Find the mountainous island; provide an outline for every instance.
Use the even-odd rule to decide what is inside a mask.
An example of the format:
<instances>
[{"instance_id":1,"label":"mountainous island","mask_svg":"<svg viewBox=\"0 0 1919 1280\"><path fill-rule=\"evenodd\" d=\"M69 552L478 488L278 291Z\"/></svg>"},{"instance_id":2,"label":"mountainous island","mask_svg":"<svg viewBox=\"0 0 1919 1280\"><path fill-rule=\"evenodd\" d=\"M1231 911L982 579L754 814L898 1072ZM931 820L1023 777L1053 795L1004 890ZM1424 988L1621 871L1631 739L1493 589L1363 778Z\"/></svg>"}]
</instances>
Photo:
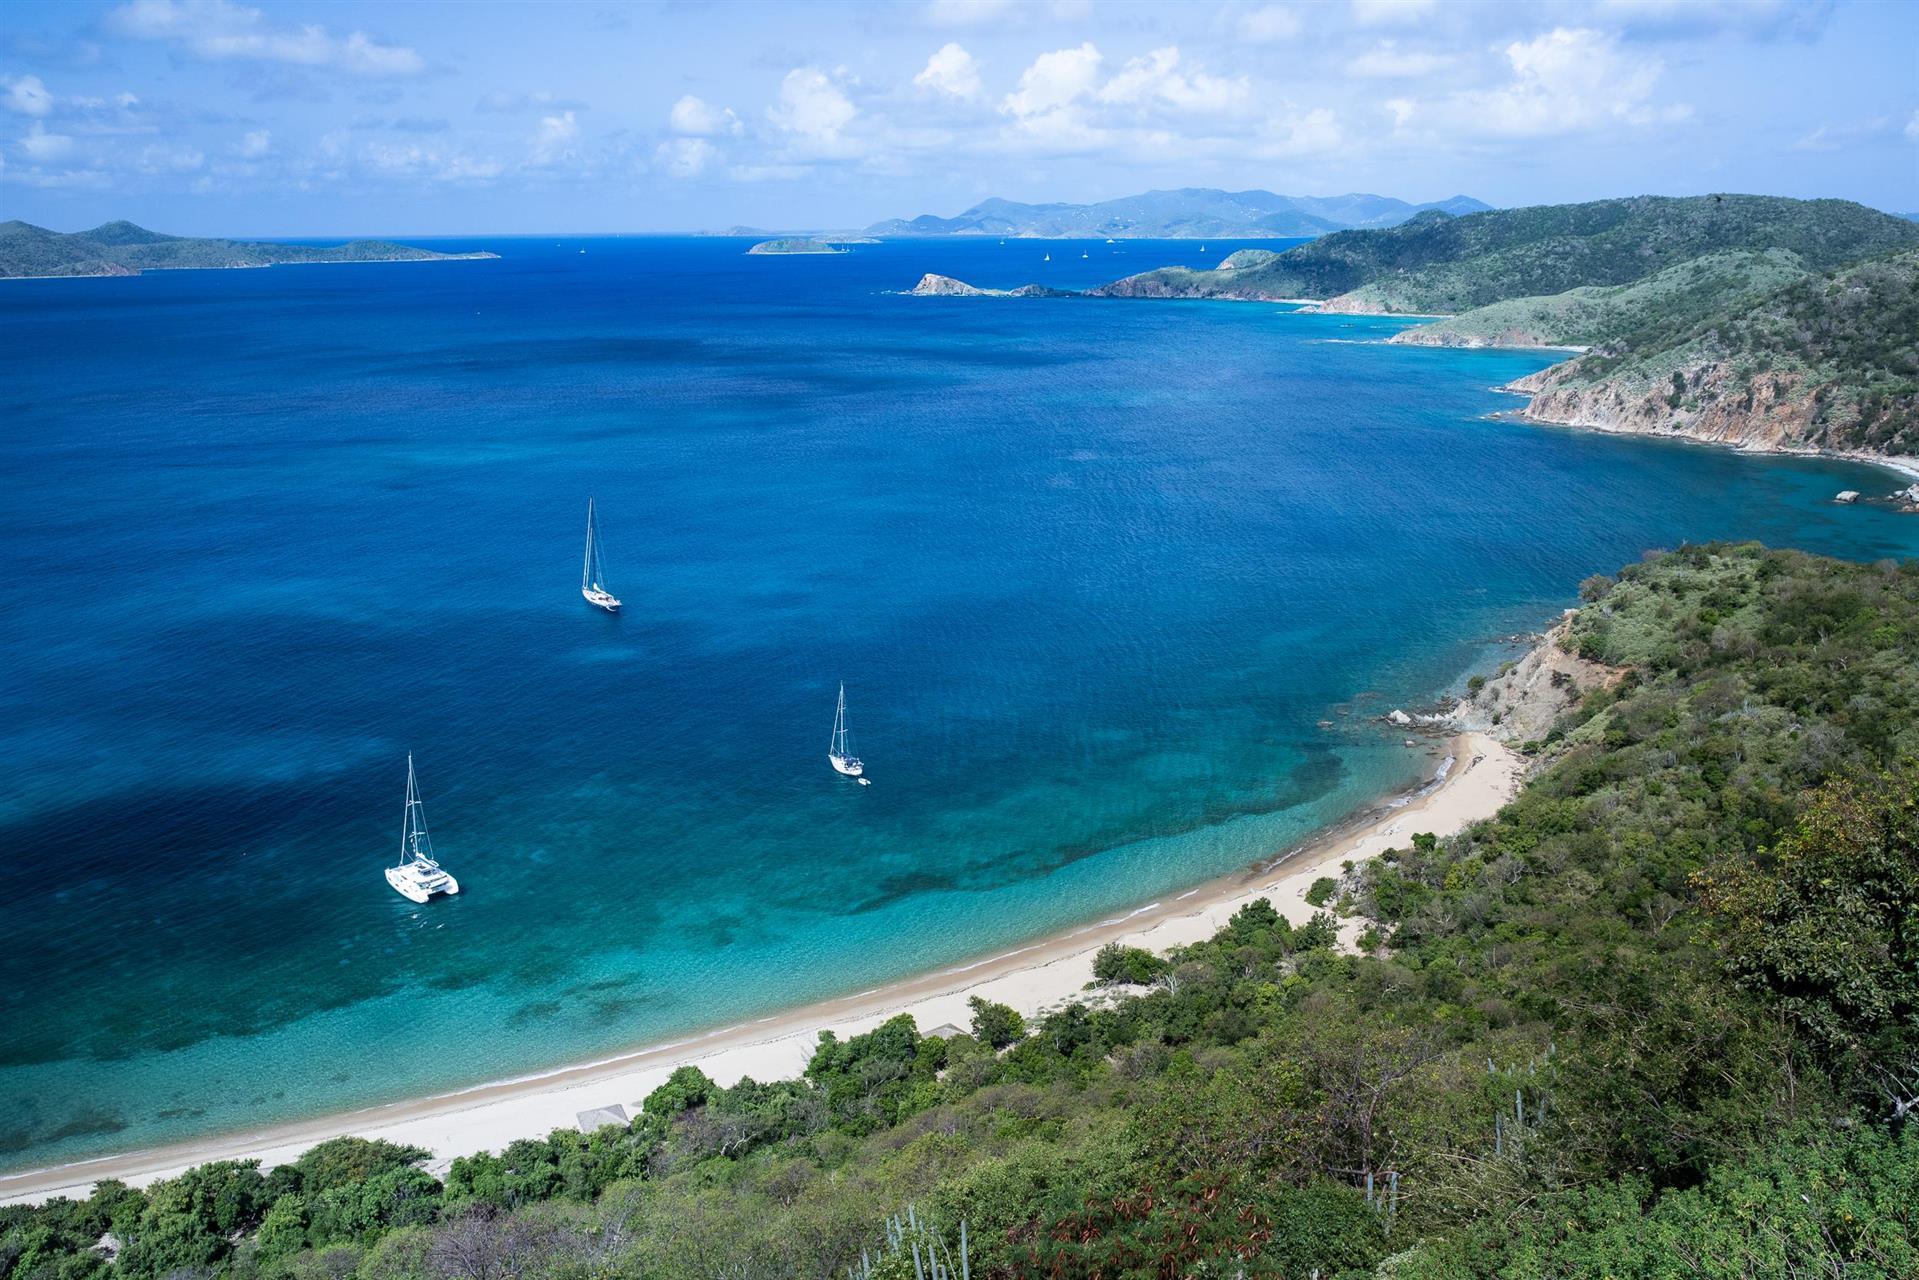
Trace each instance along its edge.
<instances>
[{"instance_id":1,"label":"mountainous island","mask_svg":"<svg viewBox=\"0 0 1919 1280\"><path fill-rule=\"evenodd\" d=\"M1184 188L1146 193L1090 204L1063 203L1031 204L995 198L986 200L951 218L930 215L881 221L864 229L867 235L890 237L977 236L1040 238L1287 238L1316 236L1345 229L1394 226L1430 209L1457 215L1485 210L1491 207L1466 195L1418 205L1393 198L1361 193L1323 197L1279 195L1261 190L1234 192L1204 188Z\"/></svg>"},{"instance_id":2,"label":"mountainous island","mask_svg":"<svg viewBox=\"0 0 1919 1280\"><path fill-rule=\"evenodd\" d=\"M20 221L0 222L0 278L106 276L129 276L152 270L233 268L296 264L439 261L490 259L499 256L490 252L444 253L383 241L355 241L328 247L174 236L150 231L126 221L110 222L84 232L60 233Z\"/></svg>"},{"instance_id":3,"label":"mountainous island","mask_svg":"<svg viewBox=\"0 0 1919 1280\"><path fill-rule=\"evenodd\" d=\"M1107 298L1203 298L1304 303L1331 312L1445 317L1404 330L1390 341L1411 345L1569 347L1581 354L1509 387L1530 397L1526 415L1543 422L1687 437L1755 448L1919 456L1919 226L1851 202L1717 195L1685 198L1645 197L1481 212L1457 217L1429 210L1394 228L1333 233L1283 252L1241 250L1208 271L1174 267L1145 272L1088 291Z\"/></svg>"}]
</instances>

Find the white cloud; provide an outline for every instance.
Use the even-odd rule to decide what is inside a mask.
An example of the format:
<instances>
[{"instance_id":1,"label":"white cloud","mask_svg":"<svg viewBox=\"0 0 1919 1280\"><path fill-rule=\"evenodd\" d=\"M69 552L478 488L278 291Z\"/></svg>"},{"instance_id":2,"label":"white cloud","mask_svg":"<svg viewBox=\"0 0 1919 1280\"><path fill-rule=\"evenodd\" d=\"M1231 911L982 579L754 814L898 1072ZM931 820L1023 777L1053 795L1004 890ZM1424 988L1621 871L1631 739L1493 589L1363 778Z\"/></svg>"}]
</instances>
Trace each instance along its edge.
<instances>
[{"instance_id":1,"label":"white cloud","mask_svg":"<svg viewBox=\"0 0 1919 1280\"><path fill-rule=\"evenodd\" d=\"M1394 41L1386 40L1351 60L1346 67L1349 74L1365 78L1412 78L1428 75L1451 65L1452 59L1442 55L1398 49Z\"/></svg>"},{"instance_id":2,"label":"white cloud","mask_svg":"<svg viewBox=\"0 0 1919 1280\"><path fill-rule=\"evenodd\" d=\"M104 27L114 34L128 38L170 42L205 60L251 59L332 68L367 77L395 77L417 75L426 69L425 59L408 47L382 44L358 30L340 40L322 25L274 26L260 9L234 4L226 0L133 0L107 13Z\"/></svg>"},{"instance_id":3,"label":"white cloud","mask_svg":"<svg viewBox=\"0 0 1919 1280\"><path fill-rule=\"evenodd\" d=\"M53 97L38 76L27 75L2 81L7 89L3 104L10 110L20 114L36 117L44 117L52 110L54 103Z\"/></svg>"},{"instance_id":4,"label":"white cloud","mask_svg":"<svg viewBox=\"0 0 1919 1280\"><path fill-rule=\"evenodd\" d=\"M48 132L43 124L36 119L27 133L19 139L19 147L33 161L42 163L56 159L68 153L72 148L72 137Z\"/></svg>"},{"instance_id":5,"label":"white cloud","mask_svg":"<svg viewBox=\"0 0 1919 1280\"><path fill-rule=\"evenodd\" d=\"M1493 89L1458 92L1433 103L1404 102L1393 110L1402 125L1412 120L1450 135L1521 139L1559 136L1607 126L1672 124L1686 120L1693 114L1688 104L1658 104L1653 95L1663 68L1659 60L1638 51L1622 51L1616 36L1589 29L1558 28L1532 39L1509 44L1504 50L1512 74L1509 83Z\"/></svg>"},{"instance_id":6,"label":"white cloud","mask_svg":"<svg viewBox=\"0 0 1919 1280\"><path fill-rule=\"evenodd\" d=\"M1013 0L931 0L926 9L926 19L932 25L942 27L965 27L994 22L1011 14L1014 9Z\"/></svg>"},{"instance_id":7,"label":"white cloud","mask_svg":"<svg viewBox=\"0 0 1919 1280\"><path fill-rule=\"evenodd\" d=\"M1436 9L1436 0L1352 0L1351 9L1353 20L1360 26L1402 26L1419 22Z\"/></svg>"},{"instance_id":8,"label":"white cloud","mask_svg":"<svg viewBox=\"0 0 1919 1280\"><path fill-rule=\"evenodd\" d=\"M1017 117L1032 117L1066 108L1095 90L1102 55L1090 41L1080 46L1042 54L1022 73L1018 89L1003 100L1001 111Z\"/></svg>"},{"instance_id":9,"label":"white cloud","mask_svg":"<svg viewBox=\"0 0 1919 1280\"><path fill-rule=\"evenodd\" d=\"M723 135L738 135L742 130L741 122L731 109L716 108L696 96L689 94L683 96L675 102L669 113L669 126L674 133L689 137L713 137Z\"/></svg>"},{"instance_id":10,"label":"white cloud","mask_svg":"<svg viewBox=\"0 0 1919 1280\"><path fill-rule=\"evenodd\" d=\"M781 130L816 143L835 144L839 142L841 130L858 114L856 108L840 89L824 72L812 67L802 67L789 72L782 82L778 102L768 110L769 119Z\"/></svg>"},{"instance_id":11,"label":"white cloud","mask_svg":"<svg viewBox=\"0 0 1919 1280\"><path fill-rule=\"evenodd\" d=\"M1292 112L1267 122L1251 148L1265 158L1288 158L1333 152L1345 146L1346 140L1336 114L1332 109L1320 107L1300 112Z\"/></svg>"},{"instance_id":12,"label":"white cloud","mask_svg":"<svg viewBox=\"0 0 1919 1280\"><path fill-rule=\"evenodd\" d=\"M366 144L360 155L366 166L379 176L423 179L436 182L467 183L482 183L498 177L505 171L505 166L492 160L414 143L395 143L384 141L374 141ZM339 134L333 134L321 139L321 153L335 159L341 156L343 141Z\"/></svg>"},{"instance_id":13,"label":"white cloud","mask_svg":"<svg viewBox=\"0 0 1919 1280\"><path fill-rule=\"evenodd\" d=\"M536 164L550 164L572 155L572 145L579 139L579 128L574 111L568 110L560 114L543 117L533 146L533 159Z\"/></svg>"},{"instance_id":14,"label":"white cloud","mask_svg":"<svg viewBox=\"0 0 1919 1280\"><path fill-rule=\"evenodd\" d=\"M1213 112L1227 110L1245 100L1250 90L1245 79L1229 80L1199 72L1187 75L1179 71L1180 52L1176 46L1168 46L1132 60L1098 92L1099 101L1111 104L1160 104L1186 111Z\"/></svg>"},{"instance_id":15,"label":"white cloud","mask_svg":"<svg viewBox=\"0 0 1919 1280\"><path fill-rule=\"evenodd\" d=\"M244 134L238 151L243 158L253 159L264 157L271 151L272 143L271 131L264 129L257 129Z\"/></svg>"},{"instance_id":16,"label":"white cloud","mask_svg":"<svg viewBox=\"0 0 1919 1280\"><path fill-rule=\"evenodd\" d=\"M914 83L918 87L967 100L979 98L982 90L978 64L970 53L957 42L948 42L930 56L924 69L915 76Z\"/></svg>"},{"instance_id":17,"label":"white cloud","mask_svg":"<svg viewBox=\"0 0 1919 1280\"><path fill-rule=\"evenodd\" d=\"M1298 36L1303 31L1303 21L1293 10L1279 5L1269 5L1242 15L1239 25L1240 37L1245 41L1262 44L1288 41Z\"/></svg>"},{"instance_id":18,"label":"white cloud","mask_svg":"<svg viewBox=\"0 0 1919 1280\"><path fill-rule=\"evenodd\" d=\"M718 149L703 137L680 137L661 144L655 153L661 166L672 176L678 178L690 178L698 175L719 157Z\"/></svg>"},{"instance_id":19,"label":"white cloud","mask_svg":"<svg viewBox=\"0 0 1919 1280\"><path fill-rule=\"evenodd\" d=\"M1916 109L1905 125L1903 131L1904 136L1910 141L1919 143L1919 109Z\"/></svg>"}]
</instances>

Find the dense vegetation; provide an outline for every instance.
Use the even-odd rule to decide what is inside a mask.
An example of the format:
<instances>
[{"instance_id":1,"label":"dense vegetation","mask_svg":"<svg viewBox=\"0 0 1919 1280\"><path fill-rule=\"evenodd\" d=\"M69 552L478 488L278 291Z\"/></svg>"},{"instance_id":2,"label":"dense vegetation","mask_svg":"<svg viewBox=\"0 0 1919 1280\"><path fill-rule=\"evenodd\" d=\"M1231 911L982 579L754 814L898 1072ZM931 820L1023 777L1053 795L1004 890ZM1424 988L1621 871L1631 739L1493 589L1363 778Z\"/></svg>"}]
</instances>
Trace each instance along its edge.
<instances>
[{"instance_id":1,"label":"dense vegetation","mask_svg":"<svg viewBox=\"0 0 1919 1280\"><path fill-rule=\"evenodd\" d=\"M450 255L382 241L357 241L331 247L244 242L171 236L153 232L124 221L111 222L85 232L58 233L20 221L0 222L0 277L126 275L158 269L245 267L279 264L425 260L495 255Z\"/></svg>"},{"instance_id":2,"label":"dense vegetation","mask_svg":"<svg viewBox=\"0 0 1919 1280\"><path fill-rule=\"evenodd\" d=\"M1456 218L1433 210L1391 229L1341 232L1294 248L1257 268L1227 272L1166 269L1128 278L1095 291L1108 296L1348 299L1365 310L1455 314L1506 299L1558 294L1574 288L1628 284L1706 254L1730 250L1783 250L1796 255L1810 270L1826 270L1892 251L1919 246L1919 225L1845 201L1729 195L1681 198L1643 197L1482 212Z\"/></svg>"},{"instance_id":3,"label":"dense vegetation","mask_svg":"<svg viewBox=\"0 0 1919 1280\"><path fill-rule=\"evenodd\" d=\"M1898 454L1919 453L1919 250L1910 250L1819 275L1805 275L1721 313L1700 315L1697 308L1652 306L1594 353L1554 371L1547 381L1555 389L1594 387L1625 402L1658 397L1676 414L1738 417L1751 414L1756 404L1779 405L1792 416L1797 443Z\"/></svg>"},{"instance_id":4,"label":"dense vegetation","mask_svg":"<svg viewBox=\"0 0 1919 1280\"><path fill-rule=\"evenodd\" d=\"M1397 334L1391 341L1408 345L1561 345L1594 347L1627 342L1653 325L1685 328L1715 318L1787 285L1806 279L1810 275L1797 255L1783 249L1761 251L1735 250L1705 255L1667 268L1629 285L1578 287L1561 294L1508 299L1427 324L1416 325Z\"/></svg>"},{"instance_id":5,"label":"dense vegetation","mask_svg":"<svg viewBox=\"0 0 1919 1280\"><path fill-rule=\"evenodd\" d=\"M1209 941L1162 956L1110 947L1088 999L1030 1023L982 1001L969 1036L927 1039L903 1016L845 1042L825 1034L803 1080L722 1088L686 1067L655 1092L632 1124L524 1141L428 1176L421 1152L347 1139L320 1146L289 1167L211 1164L142 1192L104 1183L89 1200L0 1210L0 1280L151 1280L227 1274L243 1280L568 1280L917 1274L906 1248L964 1252L972 1276L1139 1277L1786 1276L1896 1277L1919 1268L1919 874L1919 562L1863 566L1741 545L1665 553L1586 585L1566 643L1626 674L1588 692L1539 744L1539 771L1497 817L1449 841L1424 835L1314 892L1366 921L1361 955L1337 950L1332 913L1297 929L1257 902Z\"/></svg>"}]
</instances>

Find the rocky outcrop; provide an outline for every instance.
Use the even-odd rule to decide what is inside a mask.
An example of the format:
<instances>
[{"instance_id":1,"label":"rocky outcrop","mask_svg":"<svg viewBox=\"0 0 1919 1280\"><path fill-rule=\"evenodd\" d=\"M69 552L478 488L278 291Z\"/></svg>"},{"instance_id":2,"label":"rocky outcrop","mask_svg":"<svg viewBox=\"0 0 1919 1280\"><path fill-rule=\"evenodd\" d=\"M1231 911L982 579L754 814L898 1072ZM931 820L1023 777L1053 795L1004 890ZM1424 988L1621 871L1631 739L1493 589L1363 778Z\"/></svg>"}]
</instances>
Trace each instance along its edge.
<instances>
[{"instance_id":1,"label":"rocky outcrop","mask_svg":"<svg viewBox=\"0 0 1919 1280\"><path fill-rule=\"evenodd\" d=\"M785 238L759 242L745 251L750 255L824 255L845 253L849 251L836 243L816 239Z\"/></svg>"},{"instance_id":2,"label":"rocky outcrop","mask_svg":"<svg viewBox=\"0 0 1919 1280\"><path fill-rule=\"evenodd\" d=\"M1612 686L1625 672L1579 656L1565 647L1573 611L1568 610L1565 618L1546 633L1525 655L1482 683L1445 718L1448 725L1459 730L1483 732L1509 744L1544 741L1555 721L1574 707L1587 690Z\"/></svg>"},{"instance_id":3,"label":"rocky outcrop","mask_svg":"<svg viewBox=\"0 0 1919 1280\"><path fill-rule=\"evenodd\" d=\"M915 287L905 292L907 296L930 297L1005 297L1020 298L1043 297L1057 298L1079 296L1070 292L1031 284L1008 290L981 288L951 277L927 272Z\"/></svg>"},{"instance_id":4,"label":"rocky outcrop","mask_svg":"<svg viewBox=\"0 0 1919 1280\"><path fill-rule=\"evenodd\" d=\"M1621 379L1585 380L1577 361L1556 365L1514 382L1504 389L1532 395L1525 416L1543 422L1639 434L1664 435L1765 450L1805 450L1823 445L1815 418L1819 406L1799 372L1778 370L1740 378L1728 362L1710 361L1673 371L1671 382L1647 384Z\"/></svg>"}]
</instances>

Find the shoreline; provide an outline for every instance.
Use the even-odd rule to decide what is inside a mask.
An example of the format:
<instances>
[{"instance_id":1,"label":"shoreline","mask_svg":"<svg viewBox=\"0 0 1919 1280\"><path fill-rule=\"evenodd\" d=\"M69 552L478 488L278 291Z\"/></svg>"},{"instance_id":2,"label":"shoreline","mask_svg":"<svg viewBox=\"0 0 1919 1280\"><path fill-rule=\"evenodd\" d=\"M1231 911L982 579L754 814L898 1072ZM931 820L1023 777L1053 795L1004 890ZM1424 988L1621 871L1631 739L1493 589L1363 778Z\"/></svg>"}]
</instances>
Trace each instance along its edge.
<instances>
[{"instance_id":1,"label":"shoreline","mask_svg":"<svg viewBox=\"0 0 1919 1280\"><path fill-rule=\"evenodd\" d=\"M1501 386L1492 388L1496 392L1529 398L1527 407L1493 413L1494 418L1521 422L1531 426L1595 432L1614 436L1673 441L1718 448L1752 456L1834 460L1877 466L1910 481L1919 481L1919 457L1908 458L1858 451L1805 448L1725 440L1695 435L1682 430L1646 430L1592 422L1566 422L1535 416L1530 411L1530 401L1534 393Z\"/></svg>"},{"instance_id":2,"label":"shoreline","mask_svg":"<svg viewBox=\"0 0 1919 1280\"><path fill-rule=\"evenodd\" d=\"M83 1200L97 1181L112 1178L140 1186L211 1160L258 1159L264 1168L287 1162L327 1138L350 1135L416 1145L433 1152L427 1168L439 1175L454 1157L500 1149L513 1140L577 1125L580 1114L617 1105L637 1115L640 1101L679 1066L696 1065L724 1087L747 1075L764 1082L801 1076L822 1029L844 1037L862 1033L901 1013L912 1014L922 1033L947 1025L970 1026L969 997L1009 1004L1024 1016L1041 1015L1077 997L1091 980L1094 953L1110 941L1160 951L1212 937L1243 904L1263 896L1295 924L1314 913L1303 897L1316 877L1409 843L1415 830L1447 836L1495 813L1514 794L1527 768L1525 759L1484 732L1451 733L1442 760L1416 788L1382 798L1292 849L1134 909L1037 938L1014 949L838 998L674 1041L447 1093L220 1136L0 1175L0 1204L31 1203L62 1195ZM1349 942L1359 925L1342 921L1341 936Z\"/></svg>"}]
</instances>

